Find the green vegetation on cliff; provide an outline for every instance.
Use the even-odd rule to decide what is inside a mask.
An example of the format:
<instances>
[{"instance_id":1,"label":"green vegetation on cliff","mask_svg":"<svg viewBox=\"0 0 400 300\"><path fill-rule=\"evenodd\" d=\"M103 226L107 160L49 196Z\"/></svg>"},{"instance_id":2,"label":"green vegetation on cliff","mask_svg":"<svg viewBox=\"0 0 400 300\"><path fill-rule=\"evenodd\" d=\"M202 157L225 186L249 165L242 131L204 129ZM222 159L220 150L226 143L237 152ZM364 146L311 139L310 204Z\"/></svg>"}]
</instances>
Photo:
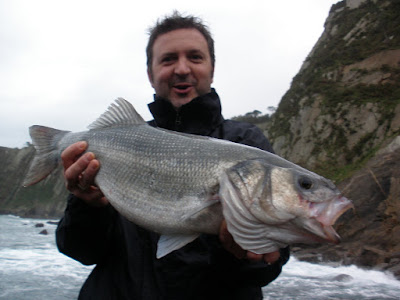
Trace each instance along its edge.
<instances>
[{"instance_id":1,"label":"green vegetation on cliff","mask_svg":"<svg viewBox=\"0 0 400 300\"><path fill-rule=\"evenodd\" d=\"M366 1L355 9L347 8L345 0L333 6L325 25L325 31L305 61L299 73L294 77L290 88L283 97L271 121L266 125L268 134L278 153L319 173L335 180L342 180L364 165L367 160L372 157L377 150L389 140L400 133L400 129L393 125L400 102L400 70L399 66L400 32L400 1L376 0L378 1ZM356 119L357 108L361 111L370 110L376 117L373 126ZM317 106L319 116L307 121L305 110ZM306 140L311 146L304 147L300 140ZM302 133L307 127L307 134ZM368 129L363 132L363 126ZM293 154L296 150L300 154Z\"/></svg>"}]
</instances>

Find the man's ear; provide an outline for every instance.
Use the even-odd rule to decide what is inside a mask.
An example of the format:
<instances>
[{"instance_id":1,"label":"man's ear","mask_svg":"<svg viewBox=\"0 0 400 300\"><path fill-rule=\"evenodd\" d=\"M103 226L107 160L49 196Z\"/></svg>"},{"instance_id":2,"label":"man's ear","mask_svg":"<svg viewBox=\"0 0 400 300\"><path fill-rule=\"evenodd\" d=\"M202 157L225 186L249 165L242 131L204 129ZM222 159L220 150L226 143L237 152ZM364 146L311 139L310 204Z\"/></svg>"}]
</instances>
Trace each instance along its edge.
<instances>
[{"instance_id":1,"label":"man's ear","mask_svg":"<svg viewBox=\"0 0 400 300\"><path fill-rule=\"evenodd\" d=\"M153 84L153 78L151 70L148 68L147 69L147 73L149 81L150 82L152 87L154 87Z\"/></svg>"}]
</instances>

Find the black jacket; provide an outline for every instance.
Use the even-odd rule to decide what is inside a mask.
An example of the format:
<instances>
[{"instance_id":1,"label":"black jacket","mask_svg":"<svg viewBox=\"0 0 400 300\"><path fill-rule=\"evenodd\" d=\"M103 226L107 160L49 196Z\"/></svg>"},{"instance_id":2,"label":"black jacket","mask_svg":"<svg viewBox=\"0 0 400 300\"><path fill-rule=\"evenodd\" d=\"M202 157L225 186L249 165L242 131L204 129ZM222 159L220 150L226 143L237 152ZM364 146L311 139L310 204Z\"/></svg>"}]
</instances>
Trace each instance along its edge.
<instances>
[{"instance_id":1,"label":"black jacket","mask_svg":"<svg viewBox=\"0 0 400 300\"><path fill-rule=\"evenodd\" d=\"M289 257L288 249L281 249L281 260L270 266L262 262L256 263L237 259L222 247L217 236L204 234L188 245L160 259L155 258L158 235L141 228L130 222L109 206L102 208L91 208L81 200L70 194L64 217L61 220L56 232L57 244L61 252L87 265L97 264L81 289L79 299L141 299L145 300L160 299L262 299L261 287L275 279L281 273L281 267ZM148 106L154 117L150 125L178 131L220 138L272 151L269 142L258 128L250 124L223 119L218 96L213 89L211 93L195 99L183 106L177 114L169 102L163 99L157 98Z\"/></svg>"}]
</instances>

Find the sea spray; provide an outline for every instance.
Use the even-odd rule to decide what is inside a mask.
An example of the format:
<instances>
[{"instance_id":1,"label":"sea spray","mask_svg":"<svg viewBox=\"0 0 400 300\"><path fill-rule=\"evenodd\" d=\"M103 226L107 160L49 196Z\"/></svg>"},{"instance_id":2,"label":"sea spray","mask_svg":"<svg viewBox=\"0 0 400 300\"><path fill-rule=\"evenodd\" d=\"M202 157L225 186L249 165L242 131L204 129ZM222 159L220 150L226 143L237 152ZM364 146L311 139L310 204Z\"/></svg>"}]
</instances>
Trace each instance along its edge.
<instances>
[{"instance_id":1,"label":"sea spray","mask_svg":"<svg viewBox=\"0 0 400 300\"><path fill-rule=\"evenodd\" d=\"M56 226L52 224L47 224L47 220L27 219L5 215L0 215L0 299L27 300L42 300L77 299L80 288L91 271L93 267L87 267L59 253L55 244L54 233ZM321 264L313 264L299 261L292 257L284 267L281 275L271 284L263 288L264 299L277 299L281 300L290 299L302 300L319 299L392 299L400 299L400 281L395 280L392 275L381 272L363 270L354 266L346 266L334 267ZM39 235L41 228L35 228L35 223L44 223L49 235Z\"/></svg>"}]
</instances>

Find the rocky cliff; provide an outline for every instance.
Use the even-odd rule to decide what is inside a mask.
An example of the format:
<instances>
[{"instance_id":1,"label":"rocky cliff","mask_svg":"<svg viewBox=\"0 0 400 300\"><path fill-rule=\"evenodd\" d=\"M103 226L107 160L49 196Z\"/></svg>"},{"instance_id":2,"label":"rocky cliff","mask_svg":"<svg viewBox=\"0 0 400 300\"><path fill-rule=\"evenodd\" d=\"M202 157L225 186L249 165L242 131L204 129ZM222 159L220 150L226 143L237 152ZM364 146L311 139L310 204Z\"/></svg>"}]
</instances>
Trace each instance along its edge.
<instances>
[{"instance_id":1,"label":"rocky cliff","mask_svg":"<svg viewBox=\"0 0 400 300\"><path fill-rule=\"evenodd\" d=\"M332 261L369 267L373 266L392 271L400 278L400 159L400 13L400 1L377 0L373 1L347 0L333 5L325 24L324 32L304 62L298 74L294 77L290 88L284 96L270 122L263 126L272 142L275 150L281 156L334 180L346 196L355 202L355 213L348 212L338 223L338 231L343 238L342 244L336 247L326 246L311 249L307 247L294 248L297 256L312 261Z\"/></svg>"},{"instance_id":2,"label":"rocky cliff","mask_svg":"<svg viewBox=\"0 0 400 300\"><path fill-rule=\"evenodd\" d=\"M291 87L283 97L268 129L268 134L277 152L288 159L327 173L337 176L344 166L355 165L370 157L381 147L400 133L400 14L400 1L342 1L333 6L325 24L325 30L292 82ZM352 3L349 8L346 3Z\"/></svg>"},{"instance_id":3,"label":"rocky cliff","mask_svg":"<svg viewBox=\"0 0 400 300\"><path fill-rule=\"evenodd\" d=\"M0 172L0 213L5 214L14 214L26 217L57 218L61 216L66 205L66 201L67 193L65 188L63 179L59 169L44 180L36 185L28 187L23 187L22 184L31 161L35 152L33 146L20 149L13 149L0 147L0 160L2 163L2 168Z\"/></svg>"}]
</instances>

